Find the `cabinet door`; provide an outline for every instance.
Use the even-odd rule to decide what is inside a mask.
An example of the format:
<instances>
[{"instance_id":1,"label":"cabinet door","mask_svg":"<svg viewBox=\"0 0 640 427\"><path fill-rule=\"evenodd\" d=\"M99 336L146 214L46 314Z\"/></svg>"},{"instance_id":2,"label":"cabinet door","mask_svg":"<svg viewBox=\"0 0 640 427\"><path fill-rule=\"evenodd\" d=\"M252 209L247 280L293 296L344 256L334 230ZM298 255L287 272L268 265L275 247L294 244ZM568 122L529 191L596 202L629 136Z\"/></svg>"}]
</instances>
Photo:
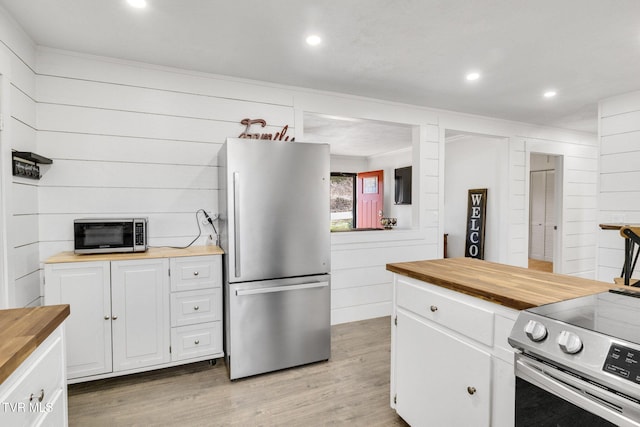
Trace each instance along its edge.
<instances>
[{"instance_id":1,"label":"cabinet door","mask_svg":"<svg viewBox=\"0 0 640 427\"><path fill-rule=\"evenodd\" d=\"M396 412L412 426L489 426L490 416L490 398L491 356L475 347L436 329L423 320L408 313L398 310L395 346L395 374Z\"/></svg>"},{"instance_id":2,"label":"cabinet door","mask_svg":"<svg viewBox=\"0 0 640 427\"><path fill-rule=\"evenodd\" d=\"M105 262L89 262L50 264L45 264L45 304L49 305L58 304L70 304L71 313L65 322L67 358L67 375L69 379L112 372L111 335L111 319L110 270L108 261Z\"/></svg>"},{"instance_id":3,"label":"cabinet door","mask_svg":"<svg viewBox=\"0 0 640 427\"><path fill-rule=\"evenodd\" d=\"M168 262L166 259L111 261L112 289L112 315L114 371L120 371L165 363L170 361L170 330Z\"/></svg>"}]
</instances>

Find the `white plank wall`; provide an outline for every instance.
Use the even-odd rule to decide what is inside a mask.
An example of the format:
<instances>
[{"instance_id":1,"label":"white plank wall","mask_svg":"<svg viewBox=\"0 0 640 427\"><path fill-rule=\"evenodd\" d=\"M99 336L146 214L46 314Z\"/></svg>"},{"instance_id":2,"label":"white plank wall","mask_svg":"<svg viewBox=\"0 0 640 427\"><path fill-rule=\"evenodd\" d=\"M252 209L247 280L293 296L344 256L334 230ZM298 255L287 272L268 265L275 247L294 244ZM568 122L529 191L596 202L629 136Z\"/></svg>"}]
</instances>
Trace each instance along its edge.
<instances>
[{"instance_id":1,"label":"white plank wall","mask_svg":"<svg viewBox=\"0 0 640 427\"><path fill-rule=\"evenodd\" d=\"M223 89L218 80L120 63L75 56L46 50L41 53L42 67L37 78L38 114L38 146L41 152L54 160L54 165L42 179L40 189L41 259L60 251L72 249L72 222L74 218L88 216L149 216L149 241L152 246L188 244L199 232L194 212L201 208L217 214L217 152L226 138L239 135L245 128L238 122L246 117L264 118L269 125L260 131L275 133L287 124L294 132L292 107L278 104L284 98L277 96L269 102L248 102L245 95L232 100L229 88L233 83L226 85L220 95L216 97L216 89ZM198 243L202 244L212 230L203 226L204 236ZM108 77L104 72L105 67L111 71ZM149 80L143 78L148 72Z\"/></svg>"},{"instance_id":2,"label":"white plank wall","mask_svg":"<svg viewBox=\"0 0 640 427\"><path fill-rule=\"evenodd\" d=\"M600 183L597 221L601 223L617 223L640 224L640 132L640 91L600 101ZM598 279L610 282L615 278L620 276L624 258L624 240L617 231L601 230L598 235ZM632 277L640 279L640 272L637 268Z\"/></svg>"},{"instance_id":3,"label":"white plank wall","mask_svg":"<svg viewBox=\"0 0 640 427\"><path fill-rule=\"evenodd\" d=\"M198 233L193 213L199 208L217 213L217 152L227 136L238 136L244 129L237 123L244 117L265 118L270 125L263 131L275 133L288 123L292 137L295 131L294 110L291 105L296 91L231 79L222 85L220 79L210 76L42 49L38 58L37 94L38 98L38 148L55 162L40 182L40 260L60 251L72 249L72 221L75 217L105 215L144 215L150 217L150 239L152 245L187 244ZM385 269L385 263L435 257L437 253L437 203L429 203L427 211L431 212L430 234L416 230L380 240L372 235L346 239L339 237L332 243L332 323L339 323L390 314L391 276ZM438 170L437 127L433 126L429 134L431 149L426 151L428 170L425 176L437 180ZM368 110L379 103L359 99L352 104ZM438 199L437 185L429 188L429 197ZM350 105L342 98L333 98L334 105ZM398 115L399 106L392 106L393 114Z\"/></svg>"},{"instance_id":4,"label":"white plank wall","mask_svg":"<svg viewBox=\"0 0 640 427\"><path fill-rule=\"evenodd\" d=\"M562 179L562 222L559 228L560 235L556 235L562 245L561 266L554 266L554 271L585 278L595 279L597 275L596 248L595 241L598 231L596 217L598 201L598 163L599 149L596 141L587 140L581 141L552 141L541 139L529 138L525 140L526 158L532 153L542 153L552 155L561 156L563 160L563 167L560 175L556 175L557 179ZM528 238L527 226L528 222L528 171L525 172L526 207L525 211L527 220L522 231Z\"/></svg>"},{"instance_id":5,"label":"white plank wall","mask_svg":"<svg viewBox=\"0 0 640 427\"><path fill-rule=\"evenodd\" d=\"M514 265L525 267L527 266L528 251L528 226L527 222L528 214L527 210L528 204L526 199L529 193L527 186L527 181L525 141L519 138L512 138L509 142L509 207L510 211L509 216L508 251L508 263Z\"/></svg>"},{"instance_id":6,"label":"white plank wall","mask_svg":"<svg viewBox=\"0 0 640 427\"><path fill-rule=\"evenodd\" d=\"M244 129L238 122L245 117L266 119L270 126L263 131L274 133L289 124L291 135L299 134L300 119L305 111L409 124L417 128L413 161L420 190L411 216L420 226L405 232L398 230L391 234L366 233L356 237L332 236L332 323L337 323L390 314L390 276L383 267L389 262L435 258L442 255L443 157L443 119L460 125L458 129L507 137L558 134L555 130L377 100L207 74L36 47L0 7L0 65L8 61L10 70L0 69L3 76L10 71L10 90L0 96L10 98L10 119L2 136L2 161L8 165L7 139L12 148L37 152L54 160L53 165L42 167L43 179L38 182L11 178L10 171L3 170L3 183L11 183L3 213L7 216L10 233L9 276L15 282L8 285L11 306L39 303L41 263L56 252L72 249L72 219L84 216L149 216L151 245L184 245L197 236L196 210L201 208L217 213L217 152L226 137L239 135ZM510 226L510 260L520 264L526 242L519 225L524 223L523 181L515 177L524 174L523 146L514 146L511 161L511 186L509 194L513 217ZM593 256L583 246L591 216L577 210L574 214L576 245L576 270L589 271L584 262ZM591 174L590 168L575 167L575 203L593 209L593 181L580 184L579 177ZM630 124L623 120L607 125L623 129Z\"/></svg>"},{"instance_id":7,"label":"white plank wall","mask_svg":"<svg viewBox=\"0 0 640 427\"><path fill-rule=\"evenodd\" d=\"M31 41L4 11L0 8L0 73L4 81L0 95L2 106L8 108L2 112L5 125L0 138L1 145L2 179L5 183L4 189L3 214L6 219L6 229L0 231L0 235L6 236L7 242L4 266L8 283L3 283L0 307L20 307L40 304L40 269L38 249L38 204L37 181L13 177L11 169L11 151L36 151L36 129L35 74L34 70L35 58L35 46Z\"/></svg>"}]
</instances>

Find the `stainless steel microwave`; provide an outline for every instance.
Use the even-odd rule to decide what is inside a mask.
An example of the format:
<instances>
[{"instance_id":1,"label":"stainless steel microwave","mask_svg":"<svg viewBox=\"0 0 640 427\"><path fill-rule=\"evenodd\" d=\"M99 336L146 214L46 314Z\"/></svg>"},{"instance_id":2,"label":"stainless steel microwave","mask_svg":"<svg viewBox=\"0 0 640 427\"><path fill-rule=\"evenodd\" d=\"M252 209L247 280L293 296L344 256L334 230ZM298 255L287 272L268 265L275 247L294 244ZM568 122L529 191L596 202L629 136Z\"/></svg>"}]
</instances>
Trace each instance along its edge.
<instances>
[{"instance_id":1,"label":"stainless steel microwave","mask_svg":"<svg viewBox=\"0 0 640 427\"><path fill-rule=\"evenodd\" d=\"M147 240L148 222L147 218L110 218L106 219L88 218L83 218L74 220L74 253L81 254L112 253L123 252L143 252L147 250Z\"/></svg>"}]
</instances>

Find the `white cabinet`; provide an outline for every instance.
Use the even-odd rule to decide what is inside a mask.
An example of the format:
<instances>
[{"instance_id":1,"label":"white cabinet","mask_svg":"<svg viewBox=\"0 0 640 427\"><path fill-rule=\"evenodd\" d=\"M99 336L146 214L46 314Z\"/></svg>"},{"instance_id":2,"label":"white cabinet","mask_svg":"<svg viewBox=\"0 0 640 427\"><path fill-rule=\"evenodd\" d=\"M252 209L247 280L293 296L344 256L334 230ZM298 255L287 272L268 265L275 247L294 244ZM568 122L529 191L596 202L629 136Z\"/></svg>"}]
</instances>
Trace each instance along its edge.
<instances>
[{"instance_id":1,"label":"white cabinet","mask_svg":"<svg viewBox=\"0 0 640 427\"><path fill-rule=\"evenodd\" d=\"M168 263L166 259L84 262L45 265L45 304L70 304L71 312L66 324L67 342L67 370L69 379L85 377L156 365L167 362L170 358L168 292Z\"/></svg>"},{"instance_id":2,"label":"white cabinet","mask_svg":"<svg viewBox=\"0 0 640 427\"><path fill-rule=\"evenodd\" d=\"M189 359L222 357L222 285L221 256L201 256L197 257L171 258L171 323L172 361L188 361Z\"/></svg>"},{"instance_id":3,"label":"white cabinet","mask_svg":"<svg viewBox=\"0 0 640 427\"><path fill-rule=\"evenodd\" d=\"M491 355L433 327L419 317L399 311L396 338L396 412L412 426L488 426L490 414L490 393Z\"/></svg>"},{"instance_id":4,"label":"white cabinet","mask_svg":"<svg viewBox=\"0 0 640 427\"><path fill-rule=\"evenodd\" d=\"M71 382L91 380L214 358L222 357L222 276L220 255L203 255L168 258L164 257L153 258L125 259L120 254L116 260L91 261L91 256L83 256L76 262L45 263L45 304L70 304L72 313L66 322L68 378Z\"/></svg>"},{"instance_id":5,"label":"white cabinet","mask_svg":"<svg viewBox=\"0 0 640 427\"><path fill-rule=\"evenodd\" d=\"M60 326L36 348L0 386L0 426L67 426L67 392L64 361L64 345L62 327Z\"/></svg>"},{"instance_id":6,"label":"white cabinet","mask_svg":"<svg viewBox=\"0 0 640 427\"><path fill-rule=\"evenodd\" d=\"M144 260L111 261L111 283L112 305L111 313L112 325L112 334L113 366L114 372L168 363L170 359L170 328L168 262L165 258Z\"/></svg>"},{"instance_id":7,"label":"white cabinet","mask_svg":"<svg viewBox=\"0 0 640 427\"><path fill-rule=\"evenodd\" d=\"M396 274L394 278L394 307L392 332L391 379L391 406L413 427L443 425L504 426L512 426L514 420L513 353L506 341L518 311Z\"/></svg>"},{"instance_id":8,"label":"white cabinet","mask_svg":"<svg viewBox=\"0 0 640 427\"><path fill-rule=\"evenodd\" d=\"M88 262L53 264L45 264L45 305L69 304L72 312L65 322L67 347L67 374L69 379L112 372L111 329L111 274L109 261Z\"/></svg>"}]
</instances>

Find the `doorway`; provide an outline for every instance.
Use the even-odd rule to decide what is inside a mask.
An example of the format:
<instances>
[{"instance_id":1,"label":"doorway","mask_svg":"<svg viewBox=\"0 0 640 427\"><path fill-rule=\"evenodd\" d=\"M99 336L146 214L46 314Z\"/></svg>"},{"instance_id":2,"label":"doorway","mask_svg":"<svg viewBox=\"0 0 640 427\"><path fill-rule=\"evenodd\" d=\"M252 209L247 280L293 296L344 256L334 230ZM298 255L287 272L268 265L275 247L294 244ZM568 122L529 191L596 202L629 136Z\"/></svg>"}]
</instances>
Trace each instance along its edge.
<instances>
[{"instance_id":1,"label":"doorway","mask_svg":"<svg viewBox=\"0 0 640 427\"><path fill-rule=\"evenodd\" d=\"M562 201L558 176L559 165L562 159L560 156L535 153L531 153L530 162L529 191L529 243L528 250L529 268L542 271L553 272L558 270L556 264L557 233Z\"/></svg>"}]
</instances>

